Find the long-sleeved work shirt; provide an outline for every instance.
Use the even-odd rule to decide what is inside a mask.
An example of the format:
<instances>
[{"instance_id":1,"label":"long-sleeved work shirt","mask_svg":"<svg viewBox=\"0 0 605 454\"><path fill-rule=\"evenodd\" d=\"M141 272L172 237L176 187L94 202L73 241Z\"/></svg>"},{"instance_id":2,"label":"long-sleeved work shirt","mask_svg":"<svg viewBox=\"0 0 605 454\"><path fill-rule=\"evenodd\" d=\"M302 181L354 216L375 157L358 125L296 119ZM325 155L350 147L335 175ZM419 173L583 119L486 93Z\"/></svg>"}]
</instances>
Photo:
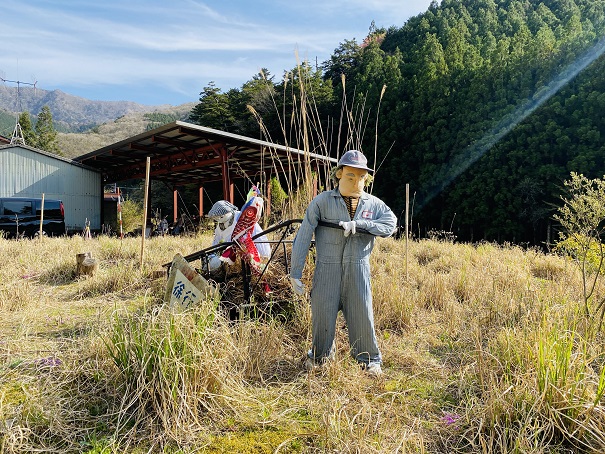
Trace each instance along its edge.
<instances>
[{"instance_id":1,"label":"long-sleeved work shirt","mask_svg":"<svg viewBox=\"0 0 605 454\"><path fill-rule=\"evenodd\" d=\"M322 263L369 262L369 256L374 246L376 236L387 237L393 233L396 227L396 217L389 207L380 199L364 192L361 196L353 219L356 223L356 228L366 230L368 234L359 232L344 238L343 230L318 225L319 220L337 225L341 221L351 221L345 201L337 189L323 192L313 199L307 209L293 246L291 261L291 277L300 279L311 243L314 235L318 265Z\"/></svg>"}]
</instances>

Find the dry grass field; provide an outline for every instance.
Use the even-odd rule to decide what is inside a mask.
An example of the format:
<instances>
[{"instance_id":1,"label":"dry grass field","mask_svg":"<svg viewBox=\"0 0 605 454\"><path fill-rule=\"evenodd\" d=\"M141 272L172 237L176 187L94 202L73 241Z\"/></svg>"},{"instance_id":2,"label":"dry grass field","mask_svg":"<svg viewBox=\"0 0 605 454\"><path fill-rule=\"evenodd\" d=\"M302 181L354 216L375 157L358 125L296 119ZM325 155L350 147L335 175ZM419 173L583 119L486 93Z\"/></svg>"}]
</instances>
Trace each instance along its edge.
<instances>
[{"instance_id":1,"label":"dry grass field","mask_svg":"<svg viewBox=\"0 0 605 454\"><path fill-rule=\"evenodd\" d=\"M305 372L302 360L310 344L310 313L308 300L299 297L287 317L261 318L247 317L230 324L213 300L177 314L162 304L166 280L152 275L178 252L185 255L210 245L210 235L147 239L143 267L139 267L141 238L44 238L40 240L0 240L0 453L117 453L326 453L554 453L603 452L605 448L604 367L605 339L583 315L581 276L570 261L534 250L488 244L471 245L425 240L410 241L406 254L405 241L379 239L372 260L375 319L384 361L384 376L372 380L348 355L345 322L339 320L336 359L315 372ZM76 254L90 251L100 267L93 277L76 277Z\"/></svg>"}]
</instances>

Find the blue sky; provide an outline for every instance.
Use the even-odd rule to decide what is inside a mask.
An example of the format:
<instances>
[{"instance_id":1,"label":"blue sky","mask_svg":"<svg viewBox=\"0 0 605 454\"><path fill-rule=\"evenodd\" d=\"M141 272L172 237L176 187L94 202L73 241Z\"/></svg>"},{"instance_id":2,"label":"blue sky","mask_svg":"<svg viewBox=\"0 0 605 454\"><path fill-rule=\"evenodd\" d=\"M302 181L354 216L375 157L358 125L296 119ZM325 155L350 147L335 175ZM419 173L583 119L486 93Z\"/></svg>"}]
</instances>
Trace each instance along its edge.
<instances>
[{"instance_id":1,"label":"blue sky","mask_svg":"<svg viewBox=\"0 0 605 454\"><path fill-rule=\"evenodd\" d=\"M360 43L367 34L372 20L379 27L402 26L408 18L426 11L431 0L227 0L221 1L171 0L105 0L97 1L71 0L3 0L0 33L0 78L36 84L40 89L50 90L59 89L67 93L94 100L128 100L150 105L169 104L175 105L198 101L200 92L212 80L223 90L238 88L265 67L277 78L296 65L297 59L322 62L327 60L340 43L348 39L355 39ZM3 86L17 86L6 81Z\"/></svg>"}]
</instances>

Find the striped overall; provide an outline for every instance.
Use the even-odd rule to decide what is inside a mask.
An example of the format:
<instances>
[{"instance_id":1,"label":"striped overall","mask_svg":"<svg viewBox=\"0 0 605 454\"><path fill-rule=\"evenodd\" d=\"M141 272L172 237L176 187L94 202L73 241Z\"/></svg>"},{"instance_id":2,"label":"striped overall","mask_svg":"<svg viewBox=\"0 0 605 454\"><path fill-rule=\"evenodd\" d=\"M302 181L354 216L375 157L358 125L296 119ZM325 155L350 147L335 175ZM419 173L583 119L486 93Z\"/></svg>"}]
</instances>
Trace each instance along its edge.
<instances>
[{"instance_id":1,"label":"striped overall","mask_svg":"<svg viewBox=\"0 0 605 454\"><path fill-rule=\"evenodd\" d=\"M387 205L379 199L365 192L361 195L354 217L357 229L365 229L368 233L358 233L344 237L344 230L317 225L320 221L338 225L339 221L351 221L345 202L338 190L334 189L320 194L313 199L308 207L294 242L291 260L291 277L300 279L312 239L315 234L316 262L311 293L312 325L313 342L309 357L318 361L331 355L333 346L338 311L342 310L348 329L351 354L359 363L381 363L381 354L377 344L374 327L369 257L375 243L375 236L389 237L396 227L396 217Z\"/></svg>"}]
</instances>

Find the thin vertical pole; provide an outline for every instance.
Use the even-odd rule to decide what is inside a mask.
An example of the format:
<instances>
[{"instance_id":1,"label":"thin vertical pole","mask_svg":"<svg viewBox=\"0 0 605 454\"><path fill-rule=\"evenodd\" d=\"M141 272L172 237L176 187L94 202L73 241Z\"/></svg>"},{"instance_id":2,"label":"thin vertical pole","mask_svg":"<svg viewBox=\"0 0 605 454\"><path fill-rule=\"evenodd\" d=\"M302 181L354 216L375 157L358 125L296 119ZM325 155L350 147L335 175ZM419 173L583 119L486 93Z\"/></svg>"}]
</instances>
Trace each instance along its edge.
<instances>
[{"instance_id":1,"label":"thin vertical pole","mask_svg":"<svg viewBox=\"0 0 605 454\"><path fill-rule=\"evenodd\" d=\"M271 177L269 177L269 179L266 185L266 190L265 188L266 196L266 200L264 210L264 227L265 229L268 225L271 214L271 200L272 196L271 183Z\"/></svg>"},{"instance_id":2,"label":"thin vertical pole","mask_svg":"<svg viewBox=\"0 0 605 454\"><path fill-rule=\"evenodd\" d=\"M118 202L117 208L118 212L118 221L119 225L120 239L124 238L123 232L122 215L122 207L121 192L119 187L117 188Z\"/></svg>"},{"instance_id":3,"label":"thin vertical pole","mask_svg":"<svg viewBox=\"0 0 605 454\"><path fill-rule=\"evenodd\" d=\"M174 188L173 191L173 223L176 223L178 216L178 189Z\"/></svg>"},{"instance_id":4,"label":"thin vertical pole","mask_svg":"<svg viewBox=\"0 0 605 454\"><path fill-rule=\"evenodd\" d=\"M221 147L220 151L222 171L222 178L223 196L224 200L226 200L232 203L234 202L234 198L233 187L231 180L229 170L227 149Z\"/></svg>"},{"instance_id":5,"label":"thin vertical pole","mask_svg":"<svg viewBox=\"0 0 605 454\"><path fill-rule=\"evenodd\" d=\"M41 241L43 234L43 225L44 211L45 193L42 193L41 208L40 226L39 231L39 237Z\"/></svg>"},{"instance_id":6,"label":"thin vertical pole","mask_svg":"<svg viewBox=\"0 0 605 454\"><path fill-rule=\"evenodd\" d=\"M147 220L147 211L148 197L149 187L150 165L150 157L148 156L146 160L146 175L145 182L144 203L143 218L142 241L141 246L140 265L142 268L144 257L144 249L146 232Z\"/></svg>"},{"instance_id":7,"label":"thin vertical pole","mask_svg":"<svg viewBox=\"0 0 605 454\"><path fill-rule=\"evenodd\" d=\"M406 280L409 278L408 273L408 244L409 228L408 224L409 214L409 182L406 186L406 197L405 220L405 262Z\"/></svg>"},{"instance_id":8,"label":"thin vertical pole","mask_svg":"<svg viewBox=\"0 0 605 454\"><path fill-rule=\"evenodd\" d=\"M203 217L204 213L204 201L203 197L204 193L204 188L201 184L198 189L198 194L199 218L200 222Z\"/></svg>"}]
</instances>

